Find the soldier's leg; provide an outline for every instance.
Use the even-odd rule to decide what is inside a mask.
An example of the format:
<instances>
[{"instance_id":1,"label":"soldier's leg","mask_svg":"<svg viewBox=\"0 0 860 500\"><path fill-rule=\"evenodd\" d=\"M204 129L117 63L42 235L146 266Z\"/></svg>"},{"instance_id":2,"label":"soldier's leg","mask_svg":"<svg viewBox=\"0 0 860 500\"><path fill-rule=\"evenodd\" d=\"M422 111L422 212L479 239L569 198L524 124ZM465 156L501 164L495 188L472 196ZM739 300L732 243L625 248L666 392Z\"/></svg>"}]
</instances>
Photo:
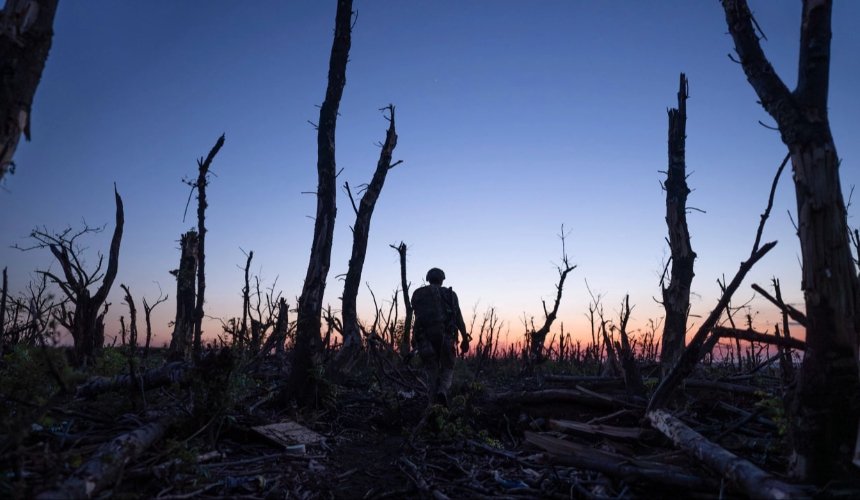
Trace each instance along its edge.
<instances>
[{"instance_id":1,"label":"soldier's leg","mask_svg":"<svg viewBox=\"0 0 860 500\"><path fill-rule=\"evenodd\" d=\"M442 343L439 355L439 361L440 369L438 386L436 389L437 399L441 399L443 403L447 404L447 395L452 383L453 377L453 372L456 355L454 341L449 335L446 335Z\"/></svg>"}]
</instances>

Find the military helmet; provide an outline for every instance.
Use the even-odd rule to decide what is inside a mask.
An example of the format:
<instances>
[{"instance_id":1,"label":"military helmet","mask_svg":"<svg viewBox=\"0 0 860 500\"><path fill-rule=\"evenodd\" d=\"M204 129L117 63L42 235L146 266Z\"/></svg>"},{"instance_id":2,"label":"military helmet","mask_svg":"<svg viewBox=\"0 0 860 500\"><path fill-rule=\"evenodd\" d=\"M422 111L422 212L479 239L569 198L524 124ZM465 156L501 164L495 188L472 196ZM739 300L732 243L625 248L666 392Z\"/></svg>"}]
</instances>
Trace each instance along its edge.
<instances>
[{"instance_id":1,"label":"military helmet","mask_svg":"<svg viewBox=\"0 0 860 500\"><path fill-rule=\"evenodd\" d=\"M427 272L425 280L428 282L433 283L439 282L440 283L445 280L445 273L441 269L433 267Z\"/></svg>"}]
</instances>

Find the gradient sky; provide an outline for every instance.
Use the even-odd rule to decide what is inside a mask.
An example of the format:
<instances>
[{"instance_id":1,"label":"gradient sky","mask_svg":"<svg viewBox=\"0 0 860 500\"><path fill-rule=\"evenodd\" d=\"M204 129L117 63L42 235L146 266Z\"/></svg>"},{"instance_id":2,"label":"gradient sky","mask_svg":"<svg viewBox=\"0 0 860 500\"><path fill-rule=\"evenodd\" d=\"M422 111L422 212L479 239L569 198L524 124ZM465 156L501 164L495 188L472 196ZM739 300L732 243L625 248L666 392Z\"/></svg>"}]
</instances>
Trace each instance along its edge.
<instances>
[{"instance_id":1,"label":"gradient sky","mask_svg":"<svg viewBox=\"0 0 860 500\"><path fill-rule=\"evenodd\" d=\"M561 247L557 236L562 222L569 231L566 251L578 268L570 274L560 312L566 330L585 335L586 283L604 296L607 314L614 317L625 292L632 296L634 329L661 315L659 277L668 255L661 180L666 166L667 108L675 106L679 71L689 76L687 163L694 210L688 218L696 259L692 322L716 304L719 276L731 277L748 254L772 178L786 151L777 134L757 122L774 123L759 105L739 66L726 57L733 49L719 1L356 1L357 17L337 131L338 184L360 185L371 178L387 123L378 109L392 102L396 106L399 142L393 158L405 162L390 172L374 214L363 280L385 301L399 284L398 257L387 245L404 241L409 245L408 274L415 288L432 265L444 268L468 315L494 305L517 337L524 314L542 320L541 299L553 300ZM153 300L160 286L171 298L159 310L153 327L163 341L173 314L179 234L196 225L192 211L182 220L188 189L180 179L196 175L196 161L226 132L226 144L214 162L207 217L207 314L224 317L240 314L243 249L256 252L252 268L268 287L275 280L292 305L301 289L311 241L316 198L302 193L316 188L316 135L308 120L316 122L325 87L335 10L335 1L174 1L124 2L94 0L59 4L54 42L32 112L32 141L18 147L16 175L6 178L0 201L0 265L9 267L11 289L22 289L35 270L51 264L48 251L19 252L9 246L28 244L27 235L38 224L57 231L69 225L109 223L104 234L87 240L89 263L96 263L96 249L106 252L113 222L113 182L125 201L126 224L108 334L118 332L117 315L126 313L118 284L129 284L140 308L141 294ZM860 89L860 2L838 1L834 7L829 119L841 159L844 192L858 182ZM780 243L751 273L734 302L752 298L749 283L768 284L771 276L781 277L786 300L800 304L799 246L787 212L795 212L793 185L785 172L764 238ZM789 88L795 84L801 2L751 1L751 6L766 35L764 49ZM348 263L354 214L341 192L327 300L337 310ZM752 303L760 329L768 329L774 310L759 300ZM368 321L372 305L365 287L359 297L359 313ZM208 323L207 334L218 333L217 324ZM852 206L850 224L859 225Z\"/></svg>"}]
</instances>

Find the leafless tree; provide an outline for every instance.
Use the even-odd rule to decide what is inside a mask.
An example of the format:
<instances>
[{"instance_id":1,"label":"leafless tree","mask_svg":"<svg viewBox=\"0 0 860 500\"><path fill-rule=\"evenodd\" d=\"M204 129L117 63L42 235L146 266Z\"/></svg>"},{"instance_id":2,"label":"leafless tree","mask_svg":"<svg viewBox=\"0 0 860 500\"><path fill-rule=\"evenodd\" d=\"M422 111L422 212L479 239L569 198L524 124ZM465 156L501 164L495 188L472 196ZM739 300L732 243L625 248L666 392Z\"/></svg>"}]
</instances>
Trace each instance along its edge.
<instances>
[{"instance_id":1,"label":"leafless tree","mask_svg":"<svg viewBox=\"0 0 860 500\"><path fill-rule=\"evenodd\" d=\"M313 373L317 365L322 343L320 335L322 306L327 276L329 271L336 212L336 186L335 131L339 106L346 80L346 68L351 41L352 0L338 0L333 41L329 65L328 81L325 99L320 109L320 115L317 131L318 156L317 161L318 185L316 193L317 205L313 238L307 271L298 305L296 340L290 377L284 395L285 399L305 399L314 389Z\"/></svg>"},{"instance_id":2,"label":"leafless tree","mask_svg":"<svg viewBox=\"0 0 860 500\"><path fill-rule=\"evenodd\" d=\"M211 164L217 154L225 142L225 136L222 134L205 158L198 159L198 175L195 182L187 181L185 182L192 187L192 193L196 188L198 201L197 214L198 227L197 232L197 293L194 311L193 349L194 357L198 360L201 351L202 323L204 315L205 279L205 238L206 234L205 219L205 212L208 205L206 197L206 192Z\"/></svg>"},{"instance_id":3,"label":"leafless tree","mask_svg":"<svg viewBox=\"0 0 860 500\"><path fill-rule=\"evenodd\" d=\"M76 362L81 365L88 365L104 344L104 328L103 319L107 309L106 299L118 271L119 255L124 223L124 214L122 200L115 187L116 221L108 257L107 267L102 274L103 255L100 255L95 271L89 272L85 269L77 239L89 233L100 232L102 228L93 228L86 226L76 233L70 228L54 235L43 229L36 229L30 234L35 243L31 248L48 248L62 268L63 276L59 276L50 271L41 271L47 278L58 286L74 307L74 311L68 311L63 304L57 319L70 331L73 339ZM93 294L89 288L100 281L102 283Z\"/></svg>"},{"instance_id":4,"label":"leafless tree","mask_svg":"<svg viewBox=\"0 0 860 500\"><path fill-rule=\"evenodd\" d=\"M681 72L678 94L678 107L668 110L669 125L668 146L669 163L666 180L663 184L666 195L666 221L669 236L668 240L671 251L671 268L669 285L665 286L661 281L663 303L666 313L662 340L661 361L661 371L665 376L680 356L684 348L688 314L691 283L694 276L693 268L696 255L691 246L686 216L687 212L686 200L690 190L687 183L685 152L686 132L686 101L689 95L686 76Z\"/></svg>"},{"instance_id":5,"label":"leafless tree","mask_svg":"<svg viewBox=\"0 0 860 500\"><path fill-rule=\"evenodd\" d=\"M345 279L342 300L343 334L343 347L340 354L343 360L350 360L361 346L361 336L358 322L356 301L366 254L372 215L384 184L388 171L398 165L400 161L392 163L392 155L397 143L397 136L395 126L395 109L393 105L389 105L381 111L387 110L389 125L377 165L370 183L364 187L364 193L358 205L356 205L348 183L343 186L349 198L356 216L356 222L352 228L353 236L352 251Z\"/></svg>"},{"instance_id":6,"label":"leafless tree","mask_svg":"<svg viewBox=\"0 0 860 500\"><path fill-rule=\"evenodd\" d=\"M568 274L577 267L575 265L571 265L565 247L565 240L567 235L564 231L563 224L559 235L562 245L562 263L557 268L559 279L556 285L556 295L552 310L548 310L545 300L542 303L545 319L543 325L536 331L533 327L530 336L530 346L529 365L533 365L539 363L543 360L543 352L545 339L553 323L556 319L562 296L564 283Z\"/></svg>"},{"instance_id":7,"label":"leafless tree","mask_svg":"<svg viewBox=\"0 0 860 500\"><path fill-rule=\"evenodd\" d=\"M6 174L14 171L13 157L22 134L30 141L31 109L37 87L40 81L52 43L54 18L59 0L6 0L4 8L0 12L0 182Z\"/></svg>"},{"instance_id":8,"label":"leafless tree","mask_svg":"<svg viewBox=\"0 0 860 500\"><path fill-rule=\"evenodd\" d=\"M152 311L160 304L168 300L168 295L161 295L161 289L159 284L159 295L151 306L145 297L142 298L145 319L146 331L146 337L143 356L144 361L148 358L152 336L151 315Z\"/></svg>"},{"instance_id":9,"label":"leafless tree","mask_svg":"<svg viewBox=\"0 0 860 500\"><path fill-rule=\"evenodd\" d=\"M807 330L807 350L802 363L791 421L794 452L793 475L819 484L855 474L851 446L858 437L858 404L845 404L846 396L858 394L858 347L860 343L859 300L860 286L852 258L845 206L839 175L839 160L829 123L827 106L829 83L832 0L803 0L797 86L790 91L768 60L760 46L760 31L745 0L721 0L739 61L761 104L776 122L782 140L789 150L793 169L802 260L802 285L806 302Z\"/></svg>"}]
</instances>

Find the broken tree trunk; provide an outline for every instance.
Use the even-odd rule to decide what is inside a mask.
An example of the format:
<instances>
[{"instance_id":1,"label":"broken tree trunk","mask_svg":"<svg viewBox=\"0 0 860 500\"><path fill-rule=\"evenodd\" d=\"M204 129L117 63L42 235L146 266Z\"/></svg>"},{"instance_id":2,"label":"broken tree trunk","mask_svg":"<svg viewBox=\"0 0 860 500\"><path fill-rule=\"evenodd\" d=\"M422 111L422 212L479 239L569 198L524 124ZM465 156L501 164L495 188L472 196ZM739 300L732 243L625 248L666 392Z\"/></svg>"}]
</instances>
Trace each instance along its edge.
<instances>
[{"instance_id":1,"label":"broken tree trunk","mask_svg":"<svg viewBox=\"0 0 860 500\"><path fill-rule=\"evenodd\" d=\"M318 175L317 204L313 238L307 271L298 305L296 339L290 376L283 395L285 399L304 399L314 392L315 386L313 371L318 367L322 341L320 336L322 306L327 276L329 271L334 228L336 216L336 184L335 133L338 110L346 80L346 69L351 40L352 0L338 0L333 41L330 58L327 89L325 99L320 109L320 117L317 129L317 145L318 149L317 170Z\"/></svg>"},{"instance_id":2,"label":"broken tree trunk","mask_svg":"<svg viewBox=\"0 0 860 500\"><path fill-rule=\"evenodd\" d=\"M747 460L739 457L703 437L667 412L659 409L647 413L647 417L654 427L670 439L680 448L720 474L751 498L800 498L809 497L812 492L795 485L788 484L759 468Z\"/></svg>"},{"instance_id":3,"label":"broken tree trunk","mask_svg":"<svg viewBox=\"0 0 860 500\"><path fill-rule=\"evenodd\" d=\"M181 250L180 268L171 272L177 279L176 308L174 326L169 349L171 359L185 359L189 353L188 348L191 344L193 338L194 322L195 294L197 263L197 232L192 230L182 235L180 240Z\"/></svg>"},{"instance_id":4,"label":"broken tree trunk","mask_svg":"<svg viewBox=\"0 0 860 500\"><path fill-rule=\"evenodd\" d=\"M13 173L14 167L13 157L22 134L30 141L31 109L37 87L40 81L52 43L54 19L59 0L6 0L4 9L0 13L0 182L7 173Z\"/></svg>"},{"instance_id":5,"label":"broken tree trunk","mask_svg":"<svg viewBox=\"0 0 860 500\"><path fill-rule=\"evenodd\" d=\"M795 450L793 472L796 476L820 484L843 477L856 477L851 450L857 438L860 404L845 404L846 395L856 395L860 389L858 366L860 284L852 257L845 205L839 175L839 160L828 120L828 109L832 0L803 0L797 86L793 92L788 89L763 52L751 13L745 0L723 0L722 5L740 63L761 104L776 122L791 157L797 205L798 229L802 258L802 279L808 324L806 330L807 349L802 363L792 410L792 439Z\"/></svg>"},{"instance_id":6,"label":"broken tree trunk","mask_svg":"<svg viewBox=\"0 0 860 500\"><path fill-rule=\"evenodd\" d=\"M398 252L400 265L401 287L405 309L405 316L402 336L399 348L401 356L407 356L411 349L411 332L413 317L413 310L409 292L410 284L407 280L406 275L406 260L407 246L403 241L397 246L389 245Z\"/></svg>"},{"instance_id":7,"label":"broken tree trunk","mask_svg":"<svg viewBox=\"0 0 860 500\"><path fill-rule=\"evenodd\" d=\"M141 427L137 430L120 435L109 442L101 446L98 450L88 461L83 464L67 479L60 484L55 489L42 492L35 498L42 500L65 498L91 498L101 491L113 485L120 477L124 468L128 463L136 458L164 435L172 420L171 415Z\"/></svg>"},{"instance_id":8,"label":"broken tree trunk","mask_svg":"<svg viewBox=\"0 0 860 500\"><path fill-rule=\"evenodd\" d=\"M383 109L389 112L389 124L378 162L371 181L367 186L357 208L347 182L345 189L349 197L356 216L356 222L352 229L353 233L352 251L344 283L344 290L342 296L343 346L339 356L342 361L350 361L361 348L361 333L357 316L357 296L360 285L362 271L366 256L371 219L375 206L385 182L388 171L401 162L392 163L392 155L397 143L397 136L395 126L395 109L392 104Z\"/></svg>"},{"instance_id":9,"label":"broken tree trunk","mask_svg":"<svg viewBox=\"0 0 860 500\"><path fill-rule=\"evenodd\" d=\"M147 370L139 375L139 379L128 374L120 374L113 377L96 377L77 387L75 396L81 398L90 398L108 392L124 389L139 383L143 389L150 389L183 382L190 373L190 365L180 361L174 361L160 367Z\"/></svg>"},{"instance_id":10,"label":"broken tree trunk","mask_svg":"<svg viewBox=\"0 0 860 500\"><path fill-rule=\"evenodd\" d=\"M205 159L198 159L198 176L196 182L193 186L197 189L198 197L197 217L198 221L197 236L197 293L194 311L193 352L195 359L199 359L202 347L202 322L204 315L205 277L205 238L206 234L205 219L205 211L207 207L206 190L208 183L208 175L211 164L214 158L223 145L226 137L222 134L210 151Z\"/></svg>"},{"instance_id":11,"label":"broken tree trunk","mask_svg":"<svg viewBox=\"0 0 860 500\"><path fill-rule=\"evenodd\" d=\"M692 250L686 216L687 209L686 202L690 190L686 181L685 143L686 137L686 101L688 97L688 82L685 75L681 72L678 94L678 108L673 108L668 111L669 124L668 141L668 163L667 177L663 186L666 193L666 222L669 236L668 240L671 252L671 267L669 287L662 286L663 304L666 312L662 339L661 360L661 371L663 376L667 375L672 366L676 363L684 349L691 285L694 275L694 262L697 254Z\"/></svg>"}]
</instances>

